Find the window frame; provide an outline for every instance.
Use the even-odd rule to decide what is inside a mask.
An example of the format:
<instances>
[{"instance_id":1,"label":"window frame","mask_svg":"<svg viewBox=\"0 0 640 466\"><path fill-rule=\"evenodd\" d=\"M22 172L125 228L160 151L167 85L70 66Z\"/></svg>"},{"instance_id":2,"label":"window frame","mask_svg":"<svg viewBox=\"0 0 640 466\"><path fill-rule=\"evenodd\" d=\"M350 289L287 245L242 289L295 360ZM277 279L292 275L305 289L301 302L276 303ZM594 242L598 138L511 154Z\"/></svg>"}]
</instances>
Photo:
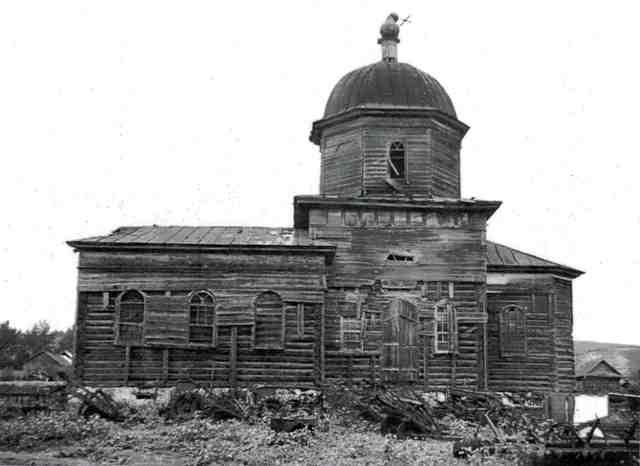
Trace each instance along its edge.
<instances>
[{"instance_id":1,"label":"window frame","mask_svg":"<svg viewBox=\"0 0 640 466\"><path fill-rule=\"evenodd\" d=\"M145 337L145 330L147 303L147 295L142 291L136 288L130 288L122 291L115 299L115 320L114 318L115 327L114 344L124 346L140 346L144 345ZM123 321L121 317L122 309L121 311L122 299L126 294L132 292L139 294L142 298L142 321L140 322ZM121 334L120 329L122 324L127 325L136 326L140 328L140 340L137 342L127 342L121 341Z\"/></svg>"},{"instance_id":2,"label":"window frame","mask_svg":"<svg viewBox=\"0 0 640 466\"><path fill-rule=\"evenodd\" d=\"M406 184L408 181L408 162L406 142L402 140L395 140L390 142L387 148L387 175L390 179L404 181ZM402 151L402 175L393 172L392 167L399 169L394 162L394 158L392 155L392 151ZM401 148L393 147L399 145Z\"/></svg>"},{"instance_id":3,"label":"window frame","mask_svg":"<svg viewBox=\"0 0 640 466\"><path fill-rule=\"evenodd\" d=\"M501 308L498 316L500 352L500 357L522 357L527 355L528 344L527 339L527 307L515 304L510 304ZM508 347L506 344L509 337L507 330L511 327L507 319L507 314L516 311L521 316L516 321L514 327L516 331L511 333L511 337L519 336L518 328L522 337L522 347L514 350L512 345Z\"/></svg>"},{"instance_id":4,"label":"window frame","mask_svg":"<svg viewBox=\"0 0 640 466\"><path fill-rule=\"evenodd\" d=\"M356 353L363 352L364 348L364 337L363 333L364 329L363 318L347 318L340 316L340 348L342 352L351 353ZM359 343L359 348L346 347L346 342L355 342ZM357 340L346 340L345 337L346 334L358 335ZM350 328L345 328L351 325L359 326L359 329L354 330Z\"/></svg>"},{"instance_id":5,"label":"window frame","mask_svg":"<svg viewBox=\"0 0 640 466\"><path fill-rule=\"evenodd\" d=\"M457 332L457 319L455 306L450 302L446 302L442 303L438 303L434 305L434 326L433 331L434 353L437 354L443 354L456 353L458 349ZM446 322L446 328L447 340L441 342L439 335L446 333L439 331L439 322ZM444 309L446 317L445 319L439 319L440 309Z\"/></svg>"},{"instance_id":6,"label":"window frame","mask_svg":"<svg viewBox=\"0 0 640 466\"><path fill-rule=\"evenodd\" d=\"M252 327L252 348L255 350L284 350L285 346L286 330L286 304L281 294L271 290L267 290L260 293L254 298L252 303L254 318L254 323ZM279 342L276 344L256 344L256 329L259 320L258 307L258 301L260 297L269 294L275 295L279 298L281 309L280 316L281 321Z\"/></svg>"},{"instance_id":7,"label":"window frame","mask_svg":"<svg viewBox=\"0 0 640 466\"><path fill-rule=\"evenodd\" d=\"M206 289L193 290L187 297L186 306L187 304L187 341L189 346L206 347L215 347L217 343L217 330L216 313L217 307L215 294L211 291ZM192 324L191 318L192 310L192 305L206 307L206 304L198 304L192 303L192 299L196 296L204 293L212 299L211 310L211 324ZM210 328L211 334L211 343L192 341L191 338L191 327L205 327Z\"/></svg>"}]
</instances>

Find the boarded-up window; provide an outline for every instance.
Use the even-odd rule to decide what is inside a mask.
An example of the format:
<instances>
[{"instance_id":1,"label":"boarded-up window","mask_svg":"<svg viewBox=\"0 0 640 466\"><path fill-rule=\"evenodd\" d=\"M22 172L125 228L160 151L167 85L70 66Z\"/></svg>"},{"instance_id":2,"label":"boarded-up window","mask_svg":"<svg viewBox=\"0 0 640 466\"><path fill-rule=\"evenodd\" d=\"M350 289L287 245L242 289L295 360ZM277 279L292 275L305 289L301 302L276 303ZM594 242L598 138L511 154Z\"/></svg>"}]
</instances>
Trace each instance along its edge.
<instances>
[{"instance_id":1,"label":"boarded-up window","mask_svg":"<svg viewBox=\"0 0 640 466\"><path fill-rule=\"evenodd\" d=\"M206 291L199 291L193 293L189 301L189 342L196 344L214 345L215 341L215 300L212 294Z\"/></svg>"},{"instance_id":2,"label":"boarded-up window","mask_svg":"<svg viewBox=\"0 0 640 466\"><path fill-rule=\"evenodd\" d=\"M126 345L131 345L142 344L145 306L145 298L139 291L133 290L127 290L117 300L117 342Z\"/></svg>"},{"instance_id":3,"label":"boarded-up window","mask_svg":"<svg viewBox=\"0 0 640 466\"><path fill-rule=\"evenodd\" d=\"M435 352L439 353L448 352L455 352L457 348L457 323L455 313L455 309L452 304L448 303L444 304L438 304L435 308L435 333L434 338Z\"/></svg>"},{"instance_id":4,"label":"boarded-up window","mask_svg":"<svg viewBox=\"0 0 640 466\"><path fill-rule=\"evenodd\" d=\"M341 317L341 347L342 351L362 351L363 347L363 337L362 333L363 327L363 321L360 319L350 319Z\"/></svg>"},{"instance_id":5,"label":"boarded-up window","mask_svg":"<svg viewBox=\"0 0 640 466\"><path fill-rule=\"evenodd\" d=\"M254 347L260 349L282 349L284 346L285 322L285 315L284 306L281 298L277 293L271 292L264 292L257 297L255 301L255 319L254 342Z\"/></svg>"},{"instance_id":6,"label":"boarded-up window","mask_svg":"<svg viewBox=\"0 0 640 466\"><path fill-rule=\"evenodd\" d=\"M389 152L388 163L388 169L390 178L395 179L404 179L406 175L406 169L405 150L404 145L400 142L393 142L390 146Z\"/></svg>"},{"instance_id":7,"label":"boarded-up window","mask_svg":"<svg viewBox=\"0 0 640 466\"><path fill-rule=\"evenodd\" d=\"M511 305L502 309L500 313L500 348L502 356L523 355L526 353L526 313L524 309L518 306Z\"/></svg>"}]
</instances>

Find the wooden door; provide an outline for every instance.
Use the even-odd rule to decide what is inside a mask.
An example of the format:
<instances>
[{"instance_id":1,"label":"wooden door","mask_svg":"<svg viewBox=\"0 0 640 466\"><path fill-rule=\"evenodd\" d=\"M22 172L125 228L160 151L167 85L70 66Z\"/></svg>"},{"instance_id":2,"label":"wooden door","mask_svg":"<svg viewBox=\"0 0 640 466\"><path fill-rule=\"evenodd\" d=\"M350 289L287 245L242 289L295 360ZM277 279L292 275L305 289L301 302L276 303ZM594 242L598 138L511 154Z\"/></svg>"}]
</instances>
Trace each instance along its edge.
<instances>
[{"instance_id":1,"label":"wooden door","mask_svg":"<svg viewBox=\"0 0 640 466\"><path fill-rule=\"evenodd\" d=\"M384 320L383 333L382 367L385 379L401 382L417 381L418 353L417 341L418 313L416 306L407 301L399 299L392 302L388 309Z\"/></svg>"}]
</instances>

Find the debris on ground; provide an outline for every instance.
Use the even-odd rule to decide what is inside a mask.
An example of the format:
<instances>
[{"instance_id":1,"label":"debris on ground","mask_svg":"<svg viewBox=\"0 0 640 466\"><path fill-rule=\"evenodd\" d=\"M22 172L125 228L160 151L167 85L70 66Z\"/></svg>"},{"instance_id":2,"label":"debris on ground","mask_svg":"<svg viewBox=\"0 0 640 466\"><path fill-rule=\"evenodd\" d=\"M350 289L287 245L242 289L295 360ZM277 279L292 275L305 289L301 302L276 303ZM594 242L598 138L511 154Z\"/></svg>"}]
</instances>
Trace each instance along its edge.
<instances>
[{"instance_id":1,"label":"debris on ground","mask_svg":"<svg viewBox=\"0 0 640 466\"><path fill-rule=\"evenodd\" d=\"M108 420L116 422L122 422L124 418L122 407L118 405L110 395L100 389L91 390L85 387L78 386L73 391L73 395L81 401L79 409L79 413L86 418L96 415Z\"/></svg>"}]
</instances>

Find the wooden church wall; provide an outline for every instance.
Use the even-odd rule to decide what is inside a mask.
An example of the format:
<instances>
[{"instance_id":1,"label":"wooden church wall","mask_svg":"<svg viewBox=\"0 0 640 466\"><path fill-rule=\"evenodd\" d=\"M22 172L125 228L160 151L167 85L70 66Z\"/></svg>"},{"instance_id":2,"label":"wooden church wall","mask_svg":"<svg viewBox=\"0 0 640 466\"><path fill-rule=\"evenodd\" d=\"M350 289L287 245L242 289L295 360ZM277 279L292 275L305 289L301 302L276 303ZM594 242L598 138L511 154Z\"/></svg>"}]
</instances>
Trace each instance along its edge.
<instances>
[{"instance_id":1,"label":"wooden church wall","mask_svg":"<svg viewBox=\"0 0 640 466\"><path fill-rule=\"evenodd\" d=\"M362 187L362 147L361 128L344 127L341 131L335 132L323 138L321 157L320 194L326 194L353 196L360 195Z\"/></svg>"},{"instance_id":2,"label":"wooden church wall","mask_svg":"<svg viewBox=\"0 0 640 466\"><path fill-rule=\"evenodd\" d=\"M499 391L552 391L571 392L574 388L573 365L573 343L571 330L570 283L567 288L566 282L549 275L517 274L490 274L487 299L488 321L488 389ZM501 311L514 306L523 309L526 315L526 349L518 354L505 354L504 335L501 330Z\"/></svg>"},{"instance_id":3,"label":"wooden church wall","mask_svg":"<svg viewBox=\"0 0 640 466\"><path fill-rule=\"evenodd\" d=\"M148 382L166 384L188 379L201 383L229 386L232 376L238 384L312 384L320 377L319 356L320 321L323 311L324 257L292 256L275 256L267 254L177 254L172 257L165 254L114 254L81 252L80 258L76 371L85 383L107 386L115 386ZM284 339L282 348L261 350L253 348L253 303L258 294L268 290L278 293L284 304ZM145 295L145 337L143 343L126 346L116 343L116 299L127 289L137 289ZM190 292L209 289L216 301L216 322L222 325L217 329L215 347L196 346L188 342L189 309L188 300ZM231 345L232 331L238 343L232 368Z\"/></svg>"},{"instance_id":4,"label":"wooden church wall","mask_svg":"<svg viewBox=\"0 0 640 466\"><path fill-rule=\"evenodd\" d=\"M405 148L408 182L403 184L404 191L409 194L421 194L430 193L436 196L455 198L460 197L460 134L433 120L422 118L406 118L364 117L342 123L326 129L323 134L321 146L321 194L328 194L348 196L393 192L385 180L389 177L387 162L390 145L394 142L401 142Z\"/></svg>"},{"instance_id":5,"label":"wooden church wall","mask_svg":"<svg viewBox=\"0 0 640 466\"><path fill-rule=\"evenodd\" d=\"M312 209L310 213L310 234L316 239L330 241L337 246L336 258L327 270L328 287L325 316L326 379L370 379L381 376L380 329L366 331L362 349L358 351L345 351L341 344L341 323L346 319L362 319L373 314L380 320L394 298L405 296L421 302L421 315L415 383L427 384L429 389L443 389L454 385L475 388L483 385L482 353L483 347L485 259L484 242L485 217L481 214L462 212L432 212L402 209L361 209L345 207L326 209ZM450 299L456 308L459 325L459 343L455 354L433 354L433 307L436 301L448 297L449 282L455 291ZM411 256L411 261L388 260L390 253ZM435 283L442 287L441 295L435 296Z\"/></svg>"},{"instance_id":6,"label":"wooden church wall","mask_svg":"<svg viewBox=\"0 0 640 466\"><path fill-rule=\"evenodd\" d=\"M329 241L336 245L337 251L333 264L327 270L329 287L356 287L369 284L376 279L387 280L463 281L485 283L485 252L484 239L486 218L483 214L462 212L428 212L416 210L381 208L373 209L337 207L329 209L311 209L309 234L316 239ZM413 258L411 263L389 262L387 257L395 252L406 253Z\"/></svg>"},{"instance_id":7,"label":"wooden church wall","mask_svg":"<svg viewBox=\"0 0 640 466\"><path fill-rule=\"evenodd\" d=\"M572 283L570 281L557 278L554 279L555 291L555 313L554 317L555 321L555 326L556 378L557 390L569 392L573 391L575 387L575 373L574 356L573 333Z\"/></svg>"},{"instance_id":8,"label":"wooden church wall","mask_svg":"<svg viewBox=\"0 0 640 466\"><path fill-rule=\"evenodd\" d=\"M412 290L351 288L331 289L327 292L325 319L325 375L327 380L342 380L347 382L370 381L381 381L386 377L381 352L383 329L386 312L395 299L408 299L417 304L419 321L416 334L417 344L417 357L415 363L415 377L409 382L426 390L445 390L453 387L475 389L484 388L484 369L482 364L483 339L485 318L481 309L484 293L484 285L470 282L429 282ZM434 305L443 299L452 304L456 311L457 327L457 346L454 352L437 354L434 350ZM362 345L360 349L345 348L342 342L341 319L355 319L370 323L373 316L373 326L365 325L362 334ZM448 298L448 290L451 283L454 291L452 298Z\"/></svg>"}]
</instances>

